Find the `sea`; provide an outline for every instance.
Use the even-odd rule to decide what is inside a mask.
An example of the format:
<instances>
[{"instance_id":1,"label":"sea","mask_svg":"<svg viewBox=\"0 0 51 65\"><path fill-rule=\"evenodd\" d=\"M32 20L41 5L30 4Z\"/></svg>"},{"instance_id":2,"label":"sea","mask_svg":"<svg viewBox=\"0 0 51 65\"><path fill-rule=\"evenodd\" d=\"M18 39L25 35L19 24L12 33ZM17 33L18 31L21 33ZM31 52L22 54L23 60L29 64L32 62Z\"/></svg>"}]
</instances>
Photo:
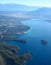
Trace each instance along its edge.
<instances>
[{"instance_id":1,"label":"sea","mask_svg":"<svg viewBox=\"0 0 51 65\"><path fill-rule=\"evenodd\" d=\"M46 20L37 19L34 19L30 20L22 21L22 23L31 27L31 28L27 33L20 35L19 36L19 37L27 40L27 42L26 43L22 43L15 41L7 41L7 43L18 46L20 47L19 54L23 54L29 51L32 52L32 57L30 61L28 61L26 65L51 65L51 23L49 22L44 21ZM49 42L46 44L42 44L41 40L46 40Z\"/></svg>"}]
</instances>

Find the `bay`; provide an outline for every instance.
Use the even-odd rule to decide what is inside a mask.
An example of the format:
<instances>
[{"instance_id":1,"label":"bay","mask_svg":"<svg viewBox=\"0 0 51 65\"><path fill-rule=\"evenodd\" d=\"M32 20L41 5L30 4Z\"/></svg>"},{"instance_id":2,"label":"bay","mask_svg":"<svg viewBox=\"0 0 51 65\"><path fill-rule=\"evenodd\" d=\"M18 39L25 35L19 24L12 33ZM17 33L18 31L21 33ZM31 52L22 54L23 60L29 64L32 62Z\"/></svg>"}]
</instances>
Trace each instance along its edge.
<instances>
[{"instance_id":1,"label":"bay","mask_svg":"<svg viewBox=\"0 0 51 65\"><path fill-rule=\"evenodd\" d=\"M20 50L21 49L19 53L22 54L25 52L31 51L32 53L32 60L31 60L25 65L51 65L51 23L46 22L43 20L37 20L36 19L32 20L22 21L22 23L31 27L31 28L27 33L20 35L20 38L24 38L27 39L27 43L26 44L17 42L18 41L6 41L10 44L16 45L20 46ZM45 45L44 46L41 42L41 40L46 40L49 42Z\"/></svg>"}]
</instances>

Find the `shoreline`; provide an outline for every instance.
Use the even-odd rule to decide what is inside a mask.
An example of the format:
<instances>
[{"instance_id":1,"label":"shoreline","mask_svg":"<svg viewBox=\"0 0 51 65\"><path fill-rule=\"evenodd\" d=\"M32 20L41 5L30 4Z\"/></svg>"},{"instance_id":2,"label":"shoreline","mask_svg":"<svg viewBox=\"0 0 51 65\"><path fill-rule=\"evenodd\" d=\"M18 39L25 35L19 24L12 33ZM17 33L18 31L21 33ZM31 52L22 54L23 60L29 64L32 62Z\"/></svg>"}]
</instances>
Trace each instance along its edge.
<instances>
[{"instance_id":1,"label":"shoreline","mask_svg":"<svg viewBox=\"0 0 51 65\"><path fill-rule=\"evenodd\" d=\"M15 33L19 35L27 33L33 28L29 27L31 28L25 32L21 32L17 33Z\"/></svg>"}]
</instances>

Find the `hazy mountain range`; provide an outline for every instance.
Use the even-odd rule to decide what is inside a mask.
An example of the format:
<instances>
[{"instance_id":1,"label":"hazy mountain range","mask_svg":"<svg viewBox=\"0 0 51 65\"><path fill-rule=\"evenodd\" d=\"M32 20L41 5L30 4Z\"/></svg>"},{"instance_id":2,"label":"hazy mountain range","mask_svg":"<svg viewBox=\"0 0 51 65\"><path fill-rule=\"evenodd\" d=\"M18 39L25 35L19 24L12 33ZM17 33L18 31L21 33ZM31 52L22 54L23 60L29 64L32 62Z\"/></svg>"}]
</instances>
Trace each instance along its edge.
<instances>
[{"instance_id":1,"label":"hazy mountain range","mask_svg":"<svg viewBox=\"0 0 51 65\"><path fill-rule=\"evenodd\" d=\"M51 19L51 8L49 7L50 8L46 7L44 7L37 9L37 10L29 12L28 14L38 18L42 18Z\"/></svg>"},{"instance_id":2,"label":"hazy mountain range","mask_svg":"<svg viewBox=\"0 0 51 65\"><path fill-rule=\"evenodd\" d=\"M51 19L51 8L49 7L45 7L33 6L29 6L17 4L0 4L0 14L2 14L10 16L12 16L16 17L14 16L19 17L28 18L26 17L30 18L28 17L34 18L38 18L47 19Z\"/></svg>"},{"instance_id":3,"label":"hazy mountain range","mask_svg":"<svg viewBox=\"0 0 51 65\"><path fill-rule=\"evenodd\" d=\"M28 11L37 10L39 8L41 7L35 6L36 7L32 6L29 6L17 4L0 4L0 10L3 11Z\"/></svg>"}]
</instances>

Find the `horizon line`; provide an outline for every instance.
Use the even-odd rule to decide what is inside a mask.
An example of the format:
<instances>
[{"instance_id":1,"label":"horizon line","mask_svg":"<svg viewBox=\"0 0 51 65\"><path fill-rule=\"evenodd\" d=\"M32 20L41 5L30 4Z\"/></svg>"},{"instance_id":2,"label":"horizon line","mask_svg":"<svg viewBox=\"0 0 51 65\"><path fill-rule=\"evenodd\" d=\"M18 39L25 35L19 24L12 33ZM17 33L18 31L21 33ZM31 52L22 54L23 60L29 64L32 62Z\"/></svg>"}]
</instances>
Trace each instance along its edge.
<instances>
[{"instance_id":1,"label":"horizon line","mask_svg":"<svg viewBox=\"0 0 51 65\"><path fill-rule=\"evenodd\" d=\"M0 3L0 5L12 4L22 5L27 6L31 6L34 7L32 6L43 7L51 7L51 5L29 5L25 4L13 3Z\"/></svg>"}]
</instances>

